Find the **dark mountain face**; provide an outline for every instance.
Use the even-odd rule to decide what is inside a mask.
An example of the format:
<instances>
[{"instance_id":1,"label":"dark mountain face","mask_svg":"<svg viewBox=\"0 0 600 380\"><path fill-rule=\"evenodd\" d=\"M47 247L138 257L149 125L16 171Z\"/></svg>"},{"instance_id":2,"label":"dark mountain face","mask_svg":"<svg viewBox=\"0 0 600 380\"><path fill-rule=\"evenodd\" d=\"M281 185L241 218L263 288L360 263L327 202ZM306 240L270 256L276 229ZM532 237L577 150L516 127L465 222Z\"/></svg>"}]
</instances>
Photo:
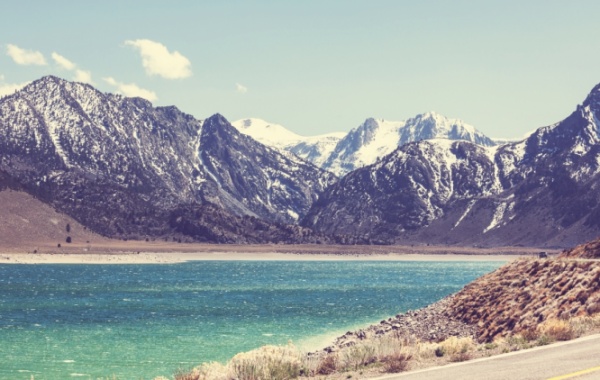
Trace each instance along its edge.
<instances>
[{"instance_id":1,"label":"dark mountain face","mask_svg":"<svg viewBox=\"0 0 600 380\"><path fill-rule=\"evenodd\" d=\"M330 188L313 206L303 223L325 233L359 234L392 242L414 242L452 244L509 245L519 244L567 246L596 237L600 231L600 148L598 134L600 115L600 86L596 86L583 104L568 118L555 125L539 129L525 140L497 147L484 148L469 142L450 142L446 140L421 141L403 146L374 165L352 172Z\"/></svg>"},{"instance_id":2,"label":"dark mountain face","mask_svg":"<svg viewBox=\"0 0 600 380\"><path fill-rule=\"evenodd\" d=\"M300 216L304 216L317 197L325 188L337 180L335 176L293 156L281 154L278 150L268 148L249 137L240 133L221 116L217 114L204 122L200 140L199 156L204 169L214 181L219 189L232 197L225 200L223 207L228 208L226 202L231 202L265 219L291 223L296 222Z\"/></svg>"},{"instance_id":3,"label":"dark mountain face","mask_svg":"<svg viewBox=\"0 0 600 380\"><path fill-rule=\"evenodd\" d=\"M286 157L238 133L218 114L203 123L173 107L153 107L146 100L101 93L88 85L68 82L54 77L45 77L0 101L0 177L2 185L21 188L79 220L85 225L105 235L127 237L159 236L173 234L204 241L267 241L276 234L283 240L310 233L297 227L291 228L272 225L272 222L293 222L304 215L320 191L335 180L333 176L292 157Z\"/></svg>"}]
</instances>

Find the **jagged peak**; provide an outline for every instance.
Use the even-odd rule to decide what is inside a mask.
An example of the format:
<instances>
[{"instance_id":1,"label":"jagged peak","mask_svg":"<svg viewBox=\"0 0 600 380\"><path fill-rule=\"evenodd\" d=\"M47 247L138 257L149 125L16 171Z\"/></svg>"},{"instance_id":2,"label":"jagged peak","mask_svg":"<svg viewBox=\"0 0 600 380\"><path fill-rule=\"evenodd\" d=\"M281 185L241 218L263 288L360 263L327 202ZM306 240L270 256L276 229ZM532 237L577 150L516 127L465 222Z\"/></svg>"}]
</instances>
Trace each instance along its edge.
<instances>
[{"instance_id":1,"label":"jagged peak","mask_svg":"<svg viewBox=\"0 0 600 380\"><path fill-rule=\"evenodd\" d=\"M205 124L214 125L230 125L229 121L222 115L220 113L216 113L209 117L210 118L205 119Z\"/></svg>"},{"instance_id":2,"label":"jagged peak","mask_svg":"<svg viewBox=\"0 0 600 380\"><path fill-rule=\"evenodd\" d=\"M236 128L232 126L229 122L222 114L216 113L203 121L202 126L202 136L215 136L236 135L236 136L241 134Z\"/></svg>"},{"instance_id":3,"label":"jagged peak","mask_svg":"<svg viewBox=\"0 0 600 380\"><path fill-rule=\"evenodd\" d=\"M590 107L594 113L600 114L600 83L595 86L592 89L586 98L583 103L583 107Z\"/></svg>"}]
</instances>

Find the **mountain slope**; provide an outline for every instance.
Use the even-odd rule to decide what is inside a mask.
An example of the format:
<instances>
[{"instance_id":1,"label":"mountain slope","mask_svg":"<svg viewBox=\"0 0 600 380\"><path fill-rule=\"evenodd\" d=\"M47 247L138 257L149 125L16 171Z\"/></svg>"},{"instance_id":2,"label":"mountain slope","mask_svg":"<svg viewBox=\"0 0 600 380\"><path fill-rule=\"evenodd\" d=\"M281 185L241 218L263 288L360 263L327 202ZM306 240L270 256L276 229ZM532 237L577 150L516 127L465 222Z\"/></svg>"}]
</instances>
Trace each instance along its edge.
<instances>
[{"instance_id":1,"label":"mountain slope","mask_svg":"<svg viewBox=\"0 0 600 380\"><path fill-rule=\"evenodd\" d=\"M268 220L291 223L296 221L306 213L319 194L329 185L336 181L336 177L329 173L322 171L311 164L301 160L290 154L283 154L276 150L269 148L238 132L221 115L215 115L204 122L200 137L199 156L204 169L216 183L219 190L231 195L236 204ZM223 201L222 206L228 209L232 208Z\"/></svg>"},{"instance_id":2,"label":"mountain slope","mask_svg":"<svg viewBox=\"0 0 600 380\"><path fill-rule=\"evenodd\" d=\"M0 100L0 185L23 189L76 219L96 231L109 236L141 236L178 233L193 236L197 240L234 241L248 235L252 241L259 241L272 222L292 222L303 215L321 190L336 178L303 161L282 154L240 134L218 114L202 122L171 107L154 107L146 100L101 93L88 85L70 82L54 77L45 77ZM272 182L263 187L251 186L253 179L234 181L235 186L223 186L229 178L241 178L246 172ZM180 223L187 218L192 218L184 229ZM258 222L256 215L267 220ZM286 186L276 186L277 180ZM291 237L296 231L288 231Z\"/></svg>"},{"instance_id":3,"label":"mountain slope","mask_svg":"<svg viewBox=\"0 0 600 380\"><path fill-rule=\"evenodd\" d=\"M539 129L523 141L487 148L466 141L454 142L439 140L422 141L405 145L375 164L352 172L330 188L313 206L303 223L326 233L359 234L395 242L418 242L454 244L510 245L515 244L568 246L595 237L600 229L600 148L598 134L600 110L600 86L596 86L583 104L571 115L560 123Z\"/></svg>"}]
</instances>

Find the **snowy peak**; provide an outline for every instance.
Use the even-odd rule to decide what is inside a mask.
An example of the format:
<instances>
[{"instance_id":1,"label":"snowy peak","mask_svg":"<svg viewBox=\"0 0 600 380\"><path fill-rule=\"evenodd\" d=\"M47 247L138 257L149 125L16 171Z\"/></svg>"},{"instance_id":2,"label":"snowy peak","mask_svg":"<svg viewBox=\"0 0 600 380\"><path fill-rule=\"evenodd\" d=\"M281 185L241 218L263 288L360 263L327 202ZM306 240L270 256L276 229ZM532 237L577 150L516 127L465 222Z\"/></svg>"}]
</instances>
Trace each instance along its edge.
<instances>
[{"instance_id":1,"label":"snowy peak","mask_svg":"<svg viewBox=\"0 0 600 380\"><path fill-rule=\"evenodd\" d=\"M369 165L403 145L412 142L429 139L445 139L470 141L483 146L491 146L495 145L492 140L478 131L473 127L457 119L449 119L432 111L404 121L390 121L382 119L368 118L363 124L349 132L337 145L335 149L325 163L324 168L340 175L347 173L361 167Z\"/></svg>"},{"instance_id":2,"label":"snowy peak","mask_svg":"<svg viewBox=\"0 0 600 380\"><path fill-rule=\"evenodd\" d=\"M232 125L238 129L241 132L266 145L282 148L292 143L294 143L302 139L301 135L296 134L282 126L278 124L270 123L264 120L255 118L250 118L233 122Z\"/></svg>"},{"instance_id":3,"label":"snowy peak","mask_svg":"<svg viewBox=\"0 0 600 380\"><path fill-rule=\"evenodd\" d=\"M275 124L259 119L243 119L232 123L239 131L265 144L294 154L324 169L332 172L339 176L361 167L372 164L397 148L407 143L427 139L443 138L469 141L485 146L494 146L494 142L471 126L457 119L449 119L434 112L428 112L404 121L393 121L375 118L367 118L363 123L346 134L342 133L334 133L308 137L301 136L290 131L281 125Z\"/></svg>"},{"instance_id":4,"label":"snowy peak","mask_svg":"<svg viewBox=\"0 0 600 380\"><path fill-rule=\"evenodd\" d=\"M324 162L333 150L338 142L345 134L343 133L332 133L314 136L302 136L295 133L278 124L271 123L261 119L252 118L235 121L231 124L242 133L249 136L262 143L280 150L291 153L321 168Z\"/></svg>"},{"instance_id":5,"label":"snowy peak","mask_svg":"<svg viewBox=\"0 0 600 380\"><path fill-rule=\"evenodd\" d=\"M406 121L406 125L401 132L401 145L409 142L435 138L447 138L453 140L459 140L470 141L483 146L492 146L496 144L489 138L478 131L472 126L465 123L461 120L447 118L434 112L429 112L417 116Z\"/></svg>"}]
</instances>

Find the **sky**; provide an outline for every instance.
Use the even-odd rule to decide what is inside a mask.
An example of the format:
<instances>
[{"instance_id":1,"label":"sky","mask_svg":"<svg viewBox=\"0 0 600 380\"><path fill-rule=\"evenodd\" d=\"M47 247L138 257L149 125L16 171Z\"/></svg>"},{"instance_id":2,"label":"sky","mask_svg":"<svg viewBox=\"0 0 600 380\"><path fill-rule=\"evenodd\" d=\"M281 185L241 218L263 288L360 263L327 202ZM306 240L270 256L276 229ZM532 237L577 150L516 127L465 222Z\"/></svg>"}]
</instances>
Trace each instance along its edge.
<instances>
[{"instance_id":1,"label":"sky","mask_svg":"<svg viewBox=\"0 0 600 380\"><path fill-rule=\"evenodd\" d=\"M91 84L102 91L147 98L156 106L174 105L201 120L219 112L230 121L253 117L279 124L303 136L353 129L370 117L401 121L431 110L469 123L492 138L519 138L539 127L555 123L568 116L600 80L600 0L556 0L440 0L364 0L273 1L195 0L96 1L28 0L4 5L0 34L0 94L9 94L29 82L48 74Z\"/></svg>"}]
</instances>

